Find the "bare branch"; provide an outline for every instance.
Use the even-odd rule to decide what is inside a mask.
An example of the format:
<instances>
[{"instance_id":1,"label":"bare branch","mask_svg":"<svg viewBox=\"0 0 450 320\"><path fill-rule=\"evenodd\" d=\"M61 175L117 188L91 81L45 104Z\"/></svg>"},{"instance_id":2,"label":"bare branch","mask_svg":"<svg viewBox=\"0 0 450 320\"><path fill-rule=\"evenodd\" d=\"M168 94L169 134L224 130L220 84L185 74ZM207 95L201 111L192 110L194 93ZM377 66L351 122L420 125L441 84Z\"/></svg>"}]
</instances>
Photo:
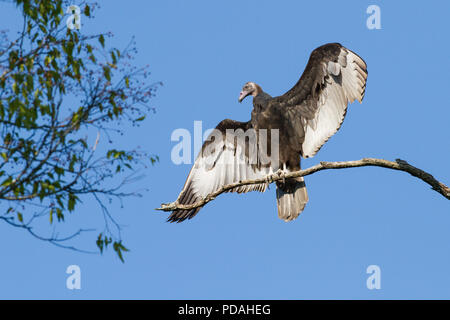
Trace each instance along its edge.
<instances>
[{"instance_id":1,"label":"bare branch","mask_svg":"<svg viewBox=\"0 0 450 320\"><path fill-rule=\"evenodd\" d=\"M57 236L45 237L41 236L35 232L34 233L33 227L30 226L31 220L28 224L14 222L14 218L10 217L0 216L0 219L13 226L16 227L22 228L29 232L32 236L40 240L48 242L58 247L68 249L79 252L91 254L98 254L98 251L92 251L80 249L73 246L63 244L63 243L73 239L80 235L81 233L95 231L95 229L80 229L72 234L63 238L58 238Z\"/></svg>"},{"instance_id":2,"label":"bare branch","mask_svg":"<svg viewBox=\"0 0 450 320\"><path fill-rule=\"evenodd\" d=\"M331 162L321 162L318 164L309 168L285 174L284 178L292 178L310 175L316 172L328 169L339 169L359 167L370 166L377 166L406 172L430 185L432 189L439 193L447 199L450 200L450 188L437 180L430 174L418 168L411 165L405 161L400 159L396 159L395 162L382 159L370 158L362 158L364 159L353 161ZM193 204L187 205L178 204L176 201L168 204L161 204L161 207L155 210L168 211L172 211L177 209L188 210L203 206L214 199L221 194L237 187L246 185L264 183L270 183L284 179L278 172L264 178L241 181L223 186L215 192L211 193L201 200Z\"/></svg>"}]
</instances>

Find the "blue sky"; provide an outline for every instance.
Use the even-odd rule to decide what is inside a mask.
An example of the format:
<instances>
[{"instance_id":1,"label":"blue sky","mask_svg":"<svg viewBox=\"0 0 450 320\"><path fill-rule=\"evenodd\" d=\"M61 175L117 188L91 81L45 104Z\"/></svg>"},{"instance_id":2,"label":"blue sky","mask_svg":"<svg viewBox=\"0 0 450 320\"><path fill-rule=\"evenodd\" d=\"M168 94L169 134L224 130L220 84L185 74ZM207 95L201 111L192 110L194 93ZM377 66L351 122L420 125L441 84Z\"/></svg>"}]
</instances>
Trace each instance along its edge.
<instances>
[{"instance_id":1,"label":"blue sky","mask_svg":"<svg viewBox=\"0 0 450 320\"><path fill-rule=\"evenodd\" d=\"M224 194L202 209L195 219L181 224L165 223L167 214L153 211L160 203L176 200L191 166L173 164L169 155L175 143L169 139L174 129L185 128L192 132L195 120L202 120L204 129L213 127L223 119L249 120L252 100L239 104L236 100L243 83L254 80L272 95L283 94L299 79L312 49L327 42L339 42L364 57L369 73L365 100L350 106L343 126L315 157L302 162L303 168L321 161L355 160L364 157L401 158L433 174L443 182L450 183L450 134L448 128L450 113L447 95L449 83L448 2L402 1L225 1L102 1L94 19L84 19L81 32L113 31L115 37L108 43L123 48L134 34L139 50L136 65L150 64L152 76L149 82L162 81L164 85L152 102L157 111L138 128L127 128L125 136L117 140L118 146L138 146L160 156L160 163L145 171L145 178L136 183L135 189L149 188L142 198L125 199L123 209L118 202L110 206L111 212L123 226L123 237L130 250L123 265L111 252L103 256L78 253L40 242L22 231L1 223L0 298L129 299L385 299L450 298L450 203L422 182L404 173L378 168L361 168L319 172L306 178L310 201L301 216L291 224L277 218L274 186L264 194ZM90 227L100 209L93 203L87 202L72 215L75 220ZM18 27L20 21L9 3L0 3L0 29ZM66 285L66 267L74 264L81 267L82 290L67 290ZM367 290L366 267L377 264L381 270L381 290ZM368 30L366 9L372 3L381 7L381 30ZM81 239L81 246L93 248L92 236Z\"/></svg>"}]
</instances>

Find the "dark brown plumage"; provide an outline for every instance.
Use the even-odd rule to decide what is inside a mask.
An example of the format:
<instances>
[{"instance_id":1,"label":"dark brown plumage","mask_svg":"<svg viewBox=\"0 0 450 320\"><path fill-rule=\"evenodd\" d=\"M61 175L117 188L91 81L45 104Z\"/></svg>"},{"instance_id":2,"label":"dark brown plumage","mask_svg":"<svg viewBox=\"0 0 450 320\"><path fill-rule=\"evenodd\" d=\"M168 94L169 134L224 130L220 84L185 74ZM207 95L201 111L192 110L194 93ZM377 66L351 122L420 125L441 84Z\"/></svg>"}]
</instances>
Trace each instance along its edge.
<instances>
[{"instance_id":1,"label":"dark brown plumage","mask_svg":"<svg viewBox=\"0 0 450 320\"><path fill-rule=\"evenodd\" d=\"M300 155L305 158L314 156L323 145L340 127L344 119L348 104L357 99L360 103L364 97L367 75L366 63L356 54L337 43L330 43L317 48L311 54L306 67L299 81L284 95L273 98L262 90L260 86L252 82L245 83L239 98L240 103L246 96L253 95L253 108L250 122L240 122L227 119L222 121L204 144L202 150L190 172L184 187L177 200L181 204L192 204L224 185L248 179L265 177L269 173L281 170L285 172L300 170ZM294 219L303 211L308 199L303 177L277 182L277 201L279 217L287 222ZM261 144L259 133L263 128L269 132L268 141L269 154L275 146L271 145L270 129L278 129L279 139L278 163L262 163L263 155L256 151ZM167 221L180 222L189 219L196 215L200 208L189 210L174 210ZM256 134L248 139L241 140L237 139L227 140L226 134L229 129L247 131L252 128ZM267 184L246 185L232 190L232 192L265 191ZM258 147L252 150L249 145L253 143ZM219 151L210 152L215 149Z\"/></svg>"}]
</instances>

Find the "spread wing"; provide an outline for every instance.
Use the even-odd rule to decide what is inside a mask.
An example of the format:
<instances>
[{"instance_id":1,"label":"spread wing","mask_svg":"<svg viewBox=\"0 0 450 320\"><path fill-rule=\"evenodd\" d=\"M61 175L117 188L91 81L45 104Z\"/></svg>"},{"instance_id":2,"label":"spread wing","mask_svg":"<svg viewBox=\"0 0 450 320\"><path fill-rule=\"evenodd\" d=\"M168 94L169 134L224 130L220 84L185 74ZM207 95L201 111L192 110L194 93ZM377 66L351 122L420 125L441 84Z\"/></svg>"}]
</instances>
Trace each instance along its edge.
<instances>
[{"instance_id":1,"label":"spread wing","mask_svg":"<svg viewBox=\"0 0 450 320\"><path fill-rule=\"evenodd\" d=\"M344 119L348 104L356 100L361 103L365 93L367 74L367 66L363 59L353 52L337 43L332 43L321 46L313 51L303 74L295 86L285 94L274 99L272 103L285 108L286 121L291 129L291 143L300 150L304 159L315 155L329 138L338 131Z\"/></svg>"},{"instance_id":2,"label":"spread wing","mask_svg":"<svg viewBox=\"0 0 450 320\"><path fill-rule=\"evenodd\" d=\"M197 202L209 194L216 191L225 185L249 179L255 179L265 177L269 172L270 164L262 165L258 158L258 151L256 140L256 134L252 136L251 124L250 122L240 122L227 119L219 123L202 146L202 150L198 156L188 176L182 191L176 201L180 204L187 205ZM167 220L171 222L180 222L195 216L201 207L188 210L174 210ZM252 191L256 191L265 192L267 184L252 184L235 188L228 191L241 193ZM231 132L235 132L234 136Z\"/></svg>"}]
</instances>

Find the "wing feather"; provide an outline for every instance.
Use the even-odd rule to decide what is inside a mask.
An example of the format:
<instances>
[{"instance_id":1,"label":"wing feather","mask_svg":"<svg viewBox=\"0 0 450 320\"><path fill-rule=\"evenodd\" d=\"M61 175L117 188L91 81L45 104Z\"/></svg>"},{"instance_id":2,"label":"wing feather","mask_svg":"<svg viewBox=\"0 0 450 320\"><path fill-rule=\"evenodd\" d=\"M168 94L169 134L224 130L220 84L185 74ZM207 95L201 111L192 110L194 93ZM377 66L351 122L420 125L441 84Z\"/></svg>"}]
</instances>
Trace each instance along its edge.
<instances>
[{"instance_id":1,"label":"wing feather","mask_svg":"<svg viewBox=\"0 0 450 320\"><path fill-rule=\"evenodd\" d=\"M279 107L284 107L288 110L296 110L297 112L290 111L284 112L289 122L295 125L290 139L297 141L296 145L300 143L302 156L306 158L314 156L331 136L338 131L345 117L348 104L357 100L361 103L365 93L367 74L366 64L362 58L350 50L337 43L332 43L319 47L313 51L303 74L295 86L285 94L273 99L273 104ZM295 128L300 125L304 128ZM301 116L301 122L297 118Z\"/></svg>"},{"instance_id":2,"label":"wing feather","mask_svg":"<svg viewBox=\"0 0 450 320\"><path fill-rule=\"evenodd\" d=\"M223 138L211 140L211 135L205 142L188 176L184 187L177 200L178 204L188 205L198 202L209 194L218 190L223 186L248 179L255 179L265 177L269 172L269 166L259 166L251 164L245 150L245 140L235 139L228 139L226 135L226 129L241 129L245 131L251 127L250 122L239 122L227 119L221 122L216 128L216 134L219 133ZM186 219L190 219L196 215L200 208L186 210L174 210L167 220L171 222L180 222ZM256 191L265 192L267 184L252 184L234 188L228 191L241 193L252 191ZM207 150L221 150L218 152L210 152Z\"/></svg>"},{"instance_id":3,"label":"wing feather","mask_svg":"<svg viewBox=\"0 0 450 320\"><path fill-rule=\"evenodd\" d=\"M329 73L324 76L330 80L319 95L326 97L323 99L319 99L317 109L314 118L317 124L315 129L311 127L307 127L302 148L303 157L307 158L315 155L330 137L338 131L342 124L346 114L348 104L357 100L361 103L364 96L367 76L367 70L364 61L351 51L342 47L339 57L346 57L346 66L339 64L341 67L337 67L335 62L331 61L327 63L334 66L328 68ZM335 73L336 70L340 70L338 74Z\"/></svg>"}]
</instances>

